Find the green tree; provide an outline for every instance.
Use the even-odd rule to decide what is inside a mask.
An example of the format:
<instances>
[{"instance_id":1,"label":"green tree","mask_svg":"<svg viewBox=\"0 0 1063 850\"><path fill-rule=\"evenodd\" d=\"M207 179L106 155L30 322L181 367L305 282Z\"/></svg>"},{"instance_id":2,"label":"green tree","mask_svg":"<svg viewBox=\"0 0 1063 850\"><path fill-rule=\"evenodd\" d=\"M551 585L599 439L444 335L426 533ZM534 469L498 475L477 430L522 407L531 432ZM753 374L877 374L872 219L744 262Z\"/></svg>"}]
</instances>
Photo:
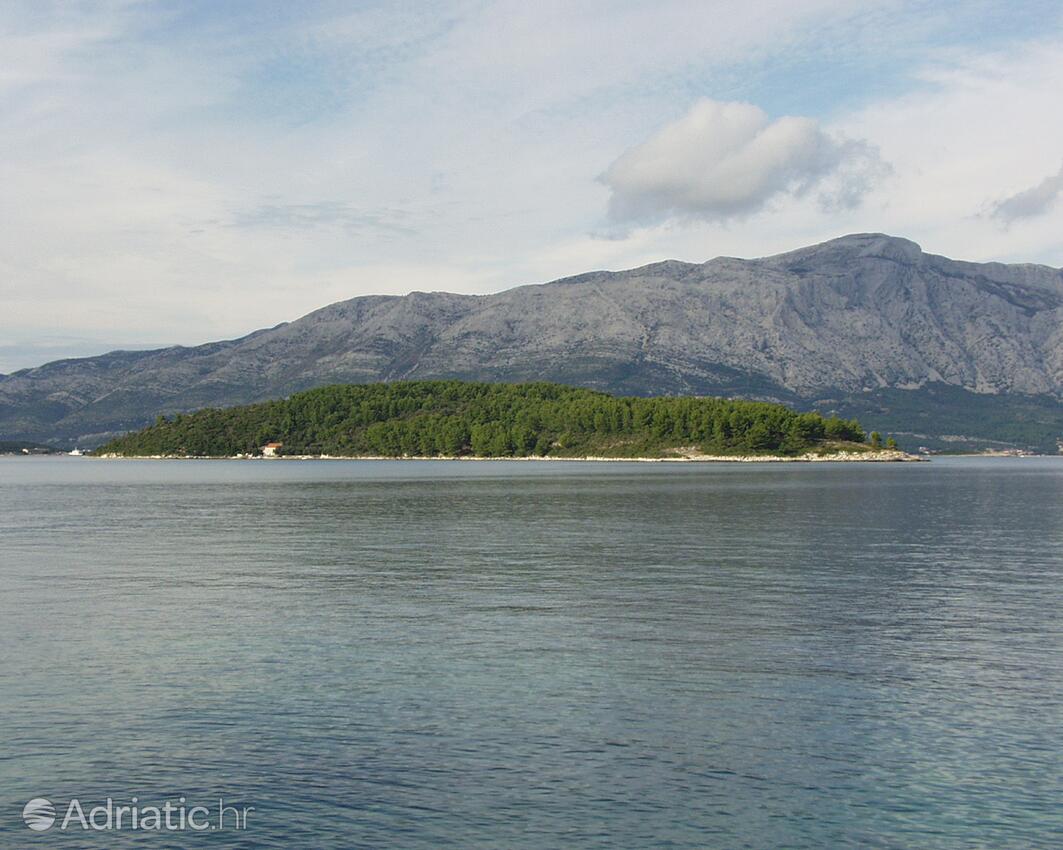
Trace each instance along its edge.
<instances>
[{"instance_id":1,"label":"green tree","mask_svg":"<svg viewBox=\"0 0 1063 850\"><path fill-rule=\"evenodd\" d=\"M695 444L712 453L771 452L797 455L823 439L863 441L864 433L857 421L793 411L779 404L693 397L617 398L595 391L549 383L495 384L448 381L416 381L385 384L340 385L299 392L286 399L221 410L208 409L156 419L155 425L112 441L98 451L120 454L207 455L222 456L255 451L270 439L284 442L284 453L350 455L451 455L508 456L529 454L575 456L595 454L617 456L658 455Z\"/></svg>"}]
</instances>

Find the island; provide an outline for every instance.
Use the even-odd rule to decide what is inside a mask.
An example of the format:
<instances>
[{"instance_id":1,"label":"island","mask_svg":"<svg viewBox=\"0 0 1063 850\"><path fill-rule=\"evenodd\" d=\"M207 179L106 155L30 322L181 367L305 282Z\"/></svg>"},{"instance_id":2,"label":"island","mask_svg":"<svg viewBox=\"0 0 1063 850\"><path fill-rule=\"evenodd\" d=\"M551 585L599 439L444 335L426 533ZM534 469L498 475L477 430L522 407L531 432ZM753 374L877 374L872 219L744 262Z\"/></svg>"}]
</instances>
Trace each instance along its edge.
<instances>
[{"instance_id":1,"label":"island","mask_svg":"<svg viewBox=\"0 0 1063 850\"><path fill-rule=\"evenodd\" d=\"M300 392L281 400L159 417L153 425L110 441L93 452L102 457L442 458L453 459L487 458L645 460L904 460L916 458L882 442L876 433L870 443L858 421L797 411L776 403L704 397L618 397L592 390L551 383L484 383L447 380L335 385Z\"/></svg>"}]
</instances>

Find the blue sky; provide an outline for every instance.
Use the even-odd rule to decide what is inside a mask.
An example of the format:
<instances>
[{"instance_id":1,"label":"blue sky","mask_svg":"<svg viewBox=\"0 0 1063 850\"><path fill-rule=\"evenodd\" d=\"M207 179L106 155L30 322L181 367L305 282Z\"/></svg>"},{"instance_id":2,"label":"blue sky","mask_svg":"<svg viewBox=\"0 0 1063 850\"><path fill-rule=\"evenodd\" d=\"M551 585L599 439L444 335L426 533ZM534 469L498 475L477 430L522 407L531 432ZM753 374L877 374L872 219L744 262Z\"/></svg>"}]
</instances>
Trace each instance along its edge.
<instances>
[{"instance_id":1,"label":"blue sky","mask_svg":"<svg viewBox=\"0 0 1063 850\"><path fill-rule=\"evenodd\" d=\"M704 2L162 3L7 2L0 9L0 295L0 372L117 347L199 342L241 334L355 295L432 290L486 292L600 268L626 268L669 257L698 262L720 254L757 257L859 230L885 231L915 239L927 250L967 259L1063 263L1063 7L1049 2Z\"/></svg>"}]
</instances>

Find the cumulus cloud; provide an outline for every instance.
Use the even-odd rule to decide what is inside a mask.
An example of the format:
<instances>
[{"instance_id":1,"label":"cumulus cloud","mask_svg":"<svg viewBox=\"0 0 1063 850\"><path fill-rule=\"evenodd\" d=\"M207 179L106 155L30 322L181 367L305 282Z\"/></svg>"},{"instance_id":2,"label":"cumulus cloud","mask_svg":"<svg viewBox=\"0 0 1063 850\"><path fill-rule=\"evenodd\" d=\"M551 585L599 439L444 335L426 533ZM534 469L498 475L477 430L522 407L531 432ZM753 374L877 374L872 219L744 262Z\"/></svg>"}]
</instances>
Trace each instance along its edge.
<instances>
[{"instance_id":1,"label":"cumulus cloud","mask_svg":"<svg viewBox=\"0 0 1063 850\"><path fill-rule=\"evenodd\" d=\"M1063 193L1063 166L1059 171L1045 178L1036 185L994 203L991 208L990 214L1005 224L1009 224L1017 220L1032 218L1047 213Z\"/></svg>"},{"instance_id":2,"label":"cumulus cloud","mask_svg":"<svg viewBox=\"0 0 1063 850\"><path fill-rule=\"evenodd\" d=\"M897 232L954 257L1063 263L1056 215L1041 215L1009 229L972 212L1049 174L1063 147L1063 31L983 4L966 4L962 28L947 10L928 14L926 0L747 0L740 4L686 0L521 3L517 0L441 0L428 15L418 4L307 2L263 16L256 4L202 4L202 14L175 14L171 4L111 0L59 3L0 1L0 220L0 373L15 367L14 347L61 332L75 355L86 345L186 344L239 335L354 295L431 288L484 292L595 268L629 268L669 257L695 260L718 254L760 257L855 230ZM741 157L725 146L723 154L772 179L713 204L714 219L675 189L650 205L637 185L621 193L640 215L699 217L689 226L631 227L629 204L626 223L599 239L606 189L592 178L629 146L645 139L690 107L692 91L761 104L774 115L788 112L821 118L753 121L773 130ZM820 154L792 155L770 168L749 162L787 129ZM889 183L864 196L882 166L868 145L841 139L872 139L895 169ZM770 199L755 228L728 226L766 196ZM999 20L1039 34L1036 42L1000 29ZM22 366L60 355L27 350ZM861 204L845 216L823 211ZM985 32L1003 47L990 54Z\"/></svg>"},{"instance_id":3,"label":"cumulus cloud","mask_svg":"<svg viewBox=\"0 0 1063 850\"><path fill-rule=\"evenodd\" d=\"M651 138L621 155L600 178L612 191L609 207L610 219L622 222L652 222L674 217L722 220L756 213L779 195L800 196L817 189L821 206L828 209L856 207L878 177L888 170L873 147L864 141L843 138L827 132L812 118L787 116L772 121L763 110L752 104L701 99L680 119L662 128Z\"/></svg>"}]
</instances>

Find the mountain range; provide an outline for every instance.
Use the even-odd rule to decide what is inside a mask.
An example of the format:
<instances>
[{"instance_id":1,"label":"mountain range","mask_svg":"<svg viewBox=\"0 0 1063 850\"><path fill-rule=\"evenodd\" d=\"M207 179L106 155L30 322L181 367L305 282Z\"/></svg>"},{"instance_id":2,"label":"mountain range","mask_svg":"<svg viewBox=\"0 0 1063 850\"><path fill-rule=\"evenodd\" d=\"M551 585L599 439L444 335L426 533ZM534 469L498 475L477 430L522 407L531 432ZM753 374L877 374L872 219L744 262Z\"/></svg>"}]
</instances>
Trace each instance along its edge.
<instances>
[{"instance_id":1,"label":"mountain range","mask_svg":"<svg viewBox=\"0 0 1063 850\"><path fill-rule=\"evenodd\" d=\"M1063 271L1041 265L962 262L923 252L914 242L881 234L856 234L760 260L720 257L698 265L671 260L621 272L599 271L482 296L418 291L405 296L364 296L333 304L293 321L234 340L64 360L0 377L0 438L89 446L152 421L157 415L285 397L295 391L327 384L442 378L495 381L547 380L631 395L723 395L784 402L800 408L860 417L865 426L893 433L902 445L957 448L1016 447L1056 451L1063 429Z\"/></svg>"}]
</instances>

